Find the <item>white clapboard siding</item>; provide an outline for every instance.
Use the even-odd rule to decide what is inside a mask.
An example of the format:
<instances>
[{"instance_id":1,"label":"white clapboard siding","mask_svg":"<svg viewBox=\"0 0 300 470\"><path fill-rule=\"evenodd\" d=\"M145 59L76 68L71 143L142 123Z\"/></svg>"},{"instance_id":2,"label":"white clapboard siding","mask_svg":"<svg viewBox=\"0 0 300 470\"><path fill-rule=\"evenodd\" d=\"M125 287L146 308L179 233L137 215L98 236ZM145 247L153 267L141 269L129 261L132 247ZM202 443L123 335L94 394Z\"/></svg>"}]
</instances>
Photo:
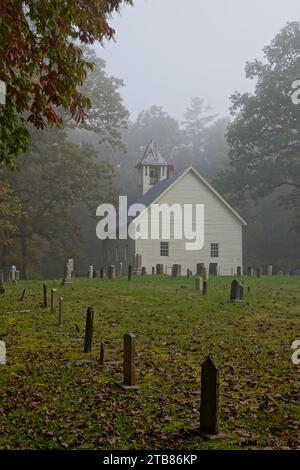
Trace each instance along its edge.
<instances>
[{"instance_id":1,"label":"white clapboard siding","mask_svg":"<svg viewBox=\"0 0 300 470\"><path fill-rule=\"evenodd\" d=\"M195 272L197 263L205 263L208 267L210 263L218 263L219 273L222 275L236 274L238 266L242 267L243 262L242 253L242 222L233 213L198 177L195 172L191 169L159 198L155 203L164 204L204 204L205 216L205 244L203 249L199 251L187 251L184 246L188 240L173 240L169 241L169 257L160 257L160 240L136 240L136 253L142 254L142 264L149 269L157 264L163 264L170 267L174 264L181 264L183 273L186 269L190 269ZM219 258L211 258L211 243L218 243L220 252ZM143 223L143 219L148 218L148 211L139 218L137 223ZM174 224L172 219L171 226L171 233L174 233Z\"/></svg>"}]
</instances>

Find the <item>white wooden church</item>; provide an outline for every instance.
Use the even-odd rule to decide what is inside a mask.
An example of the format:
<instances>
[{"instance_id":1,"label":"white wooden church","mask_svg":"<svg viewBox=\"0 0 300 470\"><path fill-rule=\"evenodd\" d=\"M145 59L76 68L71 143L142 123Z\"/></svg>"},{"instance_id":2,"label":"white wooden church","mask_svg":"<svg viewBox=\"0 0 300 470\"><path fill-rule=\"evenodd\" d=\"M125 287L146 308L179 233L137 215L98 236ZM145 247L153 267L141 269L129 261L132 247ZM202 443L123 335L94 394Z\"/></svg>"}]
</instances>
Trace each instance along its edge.
<instances>
[{"instance_id":1,"label":"white wooden church","mask_svg":"<svg viewBox=\"0 0 300 470\"><path fill-rule=\"evenodd\" d=\"M148 217L152 204L194 204L204 204L204 245L202 249L197 251L186 250L186 244L188 240L172 238L172 230L170 239L148 239L106 240L102 242L101 266L107 268L112 265L117 266L117 272L127 273L128 265L132 265L135 271L139 271L142 267L146 268L147 273L152 273L152 268L158 265L163 265L165 274L171 274L173 264L181 265L182 274L189 270L195 273L197 264L203 263L208 269L211 274L226 275L235 275L243 269L243 259L242 236L243 229L247 224L243 219L205 179L191 166L190 166L174 174L174 167L168 164L161 155L154 142L152 140L147 147L141 161L136 167L138 171L138 182L140 193L140 199L136 202L144 205L146 210L130 222L139 226L144 218Z\"/></svg>"}]
</instances>

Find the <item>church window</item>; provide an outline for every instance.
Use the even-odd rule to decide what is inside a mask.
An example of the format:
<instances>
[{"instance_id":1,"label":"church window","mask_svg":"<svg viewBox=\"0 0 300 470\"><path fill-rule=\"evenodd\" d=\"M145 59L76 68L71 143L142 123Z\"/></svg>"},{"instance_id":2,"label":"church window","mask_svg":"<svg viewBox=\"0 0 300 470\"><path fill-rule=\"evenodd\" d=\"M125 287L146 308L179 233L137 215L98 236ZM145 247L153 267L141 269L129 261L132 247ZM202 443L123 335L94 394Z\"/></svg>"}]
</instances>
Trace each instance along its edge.
<instances>
[{"instance_id":1,"label":"church window","mask_svg":"<svg viewBox=\"0 0 300 470\"><path fill-rule=\"evenodd\" d=\"M219 256L219 244L217 243L212 243L211 246L211 257L214 258L218 258Z\"/></svg>"},{"instance_id":2,"label":"church window","mask_svg":"<svg viewBox=\"0 0 300 470\"><path fill-rule=\"evenodd\" d=\"M160 256L167 257L169 256L169 243L167 242L161 242L160 245Z\"/></svg>"}]
</instances>

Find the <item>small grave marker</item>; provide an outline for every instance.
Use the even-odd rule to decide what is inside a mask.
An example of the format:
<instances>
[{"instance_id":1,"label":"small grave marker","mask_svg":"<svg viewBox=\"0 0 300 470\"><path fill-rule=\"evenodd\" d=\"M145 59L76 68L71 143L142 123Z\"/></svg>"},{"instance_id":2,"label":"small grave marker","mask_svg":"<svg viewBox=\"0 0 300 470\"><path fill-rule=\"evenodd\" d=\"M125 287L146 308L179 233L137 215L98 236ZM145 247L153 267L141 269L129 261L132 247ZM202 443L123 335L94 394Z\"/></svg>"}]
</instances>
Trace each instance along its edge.
<instances>
[{"instance_id":1,"label":"small grave marker","mask_svg":"<svg viewBox=\"0 0 300 470\"><path fill-rule=\"evenodd\" d=\"M234 303L237 302L242 301L244 296L244 287L238 280L234 280L231 284L230 301Z\"/></svg>"},{"instance_id":2,"label":"small grave marker","mask_svg":"<svg viewBox=\"0 0 300 470\"><path fill-rule=\"evenodd\" d=\"M128 281L131 281L132 277L132 265L129 265L128 268Z\"/></svg>"},{"instance_id":3,"label":"small grave marker","mask_svg":"<svg viewBox=\"0 0 300 470\"><path fill-rule=\"evenodd\" d=\"M145 276L146 274L146 267L143 267L142 270L142 276Z\"/></svg>"},{"instance_id":4,"label":"small grave marker","mask_svg":"<svg viewBox=\"0 0 300 470\"><path fill-rule=\"evenodd\" d=\"M51 292L51 313L56 313L57 301L56 297L57 291L56 289L52 289Z\"/></svg>"},{"instance_id":5,"label":"small grave marker","mask_svg":"<svg viewBox=\"0 0 300 470\"><path fill-rule=\"evenodd\" d=\"M102 368L104 366L105 358L105 347L103 342L101 342L100 349L99 364Z\"/></svg>"},{"instance_id":6,"label":"small grave marker","mask_svg":"<svg viewBox=\"0 0 300 470\"><path fill-rule=\"evenodd\" d=\"M0 365L6 365L6 347L5 342L1 341L0 342Z\"/></svg>"},{"instance_id":7,"label":"small grave marker","mask_svg":"<svg viewBox=\"0 0 300 470\"><path fill-rule=\"evenodd\" d=\"M137 389L136 381L135 358L135 354L136 336L131 333L124 335L124 355L123 370L124 378L123 382L118 384L124 389Z\"/></svg>"},{"instance_id":8,"label":"small grave marker","mask_svg":"<svg viewBox=\"0 0 300 470\"><path fill-rule=\"evenodd\" d=\"M48 307L47 292L47 287L44 283L43 285L43 304L44 308L47 308Z\"/></svg>"},{"instance_id":9,"label":"small grave marker","mask_svg":"<svg viewBox=\"0 0 300 470\"><path fill-rule=\"evenodd\" d=\"M94 321L94 311L92 307L87 308L86 323L85 336L84 349L84 353L88 353L91 352L92 346L93 323Z\"/></svg>"},{"instance_id":10,"label":"small grave marker","mask_svg":"<svg viewBox=\"0 0 300 470\"><path fill-rule=\"evenodd\" d=\"M202 291L203 295L207 295L208 291L208 283L207 281L203 281L203 286Z\"/></svg>"},{"instance_id":11,"label":"small grave marker","mask_svg":"<svg viewBox=\"0 0 300 470\"><path fill-rule=\"evenodd\" d=\"M220 434L219 427L219 370L214 363L212 359L209 356L206 361L202 364L201 381L201 393L200 416L200 434L204 439L209 440L219 439L224 437L224 435Z\"/></svg>"},{"instance_id":12,"label":"small grave marker","mask_svg":"<svg viewBox=\"0 0 300 470\"><path fill-rule=\"evenodd\" d=\"M116 270L115 265L111 265L110 267L109 265L109 279L115 279L116 277Z\"/></svg>"},{"instance_id":13,"label":"small grave marker","mask_svg":"<svg viewBox=\"0 0 300 470\"><path fill-rule=\"evenodd\" d=\"M269 276L273 276L273 267L272 265L268 265L267 270L267 275Z\"/></svg>"},{"instance_id":14,"label":"small grave marker","mask_svg":"<svg viewBox=\"0 0 300 470\"><path fill-rule=\"evenodd\" d=\"M63 298L60 298L59 307L59 327L62 327L63 325Z\"/></svg>"}]
</instances>

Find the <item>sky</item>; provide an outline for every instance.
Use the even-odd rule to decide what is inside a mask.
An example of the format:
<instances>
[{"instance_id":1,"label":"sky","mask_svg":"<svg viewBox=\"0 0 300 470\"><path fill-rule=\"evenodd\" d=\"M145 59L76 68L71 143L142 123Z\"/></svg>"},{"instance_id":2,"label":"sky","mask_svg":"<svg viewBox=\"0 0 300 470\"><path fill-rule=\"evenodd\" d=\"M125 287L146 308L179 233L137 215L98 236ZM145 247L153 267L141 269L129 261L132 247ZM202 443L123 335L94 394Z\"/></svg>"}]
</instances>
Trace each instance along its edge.
<instances>
[{"instance_id":1,"label":"sky","mask_svg":"<svg viewBox=\"0 0 300 470\"><path fill-rule=\"evenodd\" d=\"M300 0L135 0L135 6L122 8L121 13L115 15L111 23L116 31L115 42L106 42L104 48L100 45L96 46L97 54L107 62L107 72L124 80L125 86L121 91L124 102L131 114L131 119L135 119L139 112L155 104L161 106L173 117L182 120L192 97L200 97L213 106L214 111L221 117L229 115L230 97L236 90L241 92L254 90L254 82L245 79L245 62L263 58L262 50L289 21L300 21Z\"/></svg>"}]
</instances>

